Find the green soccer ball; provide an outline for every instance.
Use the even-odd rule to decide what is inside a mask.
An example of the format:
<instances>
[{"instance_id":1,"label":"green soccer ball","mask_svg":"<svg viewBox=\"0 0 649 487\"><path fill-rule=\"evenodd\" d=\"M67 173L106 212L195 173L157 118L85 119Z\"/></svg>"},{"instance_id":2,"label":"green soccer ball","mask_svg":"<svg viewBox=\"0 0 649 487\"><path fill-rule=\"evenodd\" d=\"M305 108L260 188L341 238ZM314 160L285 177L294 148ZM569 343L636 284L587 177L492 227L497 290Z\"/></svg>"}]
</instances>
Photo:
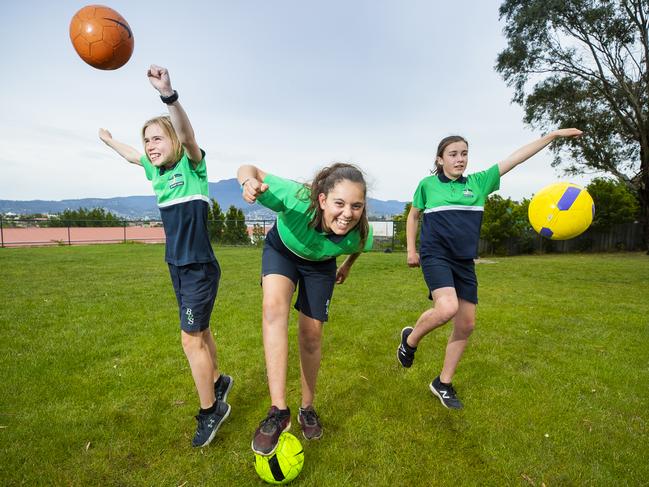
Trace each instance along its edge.
<instances>
[{"instance_id":1,"label":"green soccer ball","mask_svg":"<svg viewBox=\"0 0 649 487\"><path fill-rule=\"evenodd\" d=\"M300 441L294 436L287 432L285 432L280 435L277 448L273 454L269 456L264 456L255 454L255 469L260 478L270 484L285 484L295 479L302 470L304 461L304 452Z\"/></svg>"}]
</instances>

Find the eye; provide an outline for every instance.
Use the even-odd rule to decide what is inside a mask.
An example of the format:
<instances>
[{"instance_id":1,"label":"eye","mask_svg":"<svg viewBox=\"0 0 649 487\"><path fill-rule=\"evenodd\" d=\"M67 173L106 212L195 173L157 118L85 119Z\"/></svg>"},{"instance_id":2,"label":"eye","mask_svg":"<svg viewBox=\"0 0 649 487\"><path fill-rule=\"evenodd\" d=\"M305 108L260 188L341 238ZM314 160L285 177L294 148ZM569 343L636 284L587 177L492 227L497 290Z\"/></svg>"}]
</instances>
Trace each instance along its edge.
<instances>
[{"instance_id":1,"label":"eye","mask_svg":"<svg viewBox=\"0 0 649 487\"><path fill-rule=\"evenodd\" d=\"M364 205L363 203L357 203L351 206L355 210L359 210L363 209Z\"/></svg>"}]
</instances>

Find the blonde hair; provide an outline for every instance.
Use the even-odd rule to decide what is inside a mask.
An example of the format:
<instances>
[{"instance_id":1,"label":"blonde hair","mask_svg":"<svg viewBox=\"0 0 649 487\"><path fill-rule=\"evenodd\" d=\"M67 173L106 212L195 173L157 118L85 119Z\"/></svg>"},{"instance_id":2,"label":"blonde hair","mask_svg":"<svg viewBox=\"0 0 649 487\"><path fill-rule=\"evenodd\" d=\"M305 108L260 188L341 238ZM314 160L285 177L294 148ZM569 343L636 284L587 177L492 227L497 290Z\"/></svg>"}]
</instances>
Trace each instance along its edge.
<instances>
[{"instance_id":1,"label":"blonde hair","mask_svg":"<svg viewBox=\"0 0 649 487\"><path fill-rule=\"evenodd\" d=\"M183 147L172 124L169 116L159 116L147 120L144 124L141 131L142 142L144 143L146 129L151 125L157 124L163 131L167 137L171 140L172 146L173 161L168 161L173 163L177 162L183 157Z\"/></svg>"}]
</instances>

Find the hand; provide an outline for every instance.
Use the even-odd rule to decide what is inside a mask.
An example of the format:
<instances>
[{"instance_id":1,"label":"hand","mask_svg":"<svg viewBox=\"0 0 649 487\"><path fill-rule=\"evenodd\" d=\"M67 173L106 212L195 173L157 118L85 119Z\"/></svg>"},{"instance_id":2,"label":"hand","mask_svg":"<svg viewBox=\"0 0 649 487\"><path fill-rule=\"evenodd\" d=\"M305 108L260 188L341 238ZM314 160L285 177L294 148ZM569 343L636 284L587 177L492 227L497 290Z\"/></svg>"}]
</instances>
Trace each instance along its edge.
<instances>
[{"instance_id":1,"label":"hand","mask_svg":"<svg viewBox=\"0 0 649 487\"><path fill-rule=\"evenodd\" d=\"M100 128L98 132L98 135L101 140L105 143L112 139L112 135L107 129L101 128Z\"/></svg>"},{"instance_id":2,"label":"hand","mask_svg":"<svg viewBox=\"0 0 649 487\"><path fill-rule=\"evenodd\" d=\"M350 271L350 267L344 264L337 269L336 276L336 282L337 284L341 284L345 281L348 276Z\"/></svg>"},{"instance_id":3,"label":"hand","mask_svg":"<svg viewBox=\"0 0 649 487\"><path fill-rule=\"evenodd\" d=\"M556 137L577 137L583 134L584 133L580 130L576 128L568 128L564 129L559 129L552 132L552 134Z\"/></svg>"},{"instance_id":4,"label":"hand","mask_svg":"<svg viewBox=\"0 0 649 487\"><path fill-rule=\"evenodd\" d=\"M416 252L411 253L409 252L407 256L407 263L409 267L419 267L420 265L420 257L418 253Z\"/></svg>"},{"instance_id":5,"label":"hand","mask_svg":"<svg viewBox=\"0 0 649 487\"><path fill-rule=\"evenodd\" d=\"M256 201L258 195L264 192L268 189L268 184L263 183L259 181L255 178L250 178L245 180L242 189L242 195L245 201L252 204Z\"/></svg>"},{"instance_id":6,"label":"hand","mask_svg":"<svg viewBox=\"0 0 649 487\"><path fill-rule=\"evenodd\" d=\"M168 71L166 68L155 65L151 65L147 72L147 76L150 82L155 89L163 96L167 97L173 95L173 90L170 79Z\"/></svg>"}]
</instances>

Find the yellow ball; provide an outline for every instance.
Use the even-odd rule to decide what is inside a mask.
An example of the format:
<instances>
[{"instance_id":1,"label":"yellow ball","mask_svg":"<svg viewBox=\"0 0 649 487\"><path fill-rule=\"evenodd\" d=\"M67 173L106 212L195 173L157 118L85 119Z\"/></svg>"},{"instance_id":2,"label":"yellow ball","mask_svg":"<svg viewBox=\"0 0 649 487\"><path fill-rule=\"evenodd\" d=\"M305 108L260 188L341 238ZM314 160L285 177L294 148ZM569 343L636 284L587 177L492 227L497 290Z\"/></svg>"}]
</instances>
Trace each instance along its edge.
<instances>
[{"instance_id":1,"label":"yellow ball","mask_svg":"<svg viewBox=\"0 0 649 487\"><path fill-rule=\"evenodd\" d=\"M583 187L570 183L561 182L549 185L540 190L531 200L528 210L528 218L535 231L544 237L555 240L564 240L576 237L585 231L591 225L595 212L595 207L592 198Z\"/></svg>"},{"instance_id":2,"label":"yellow ball","mask_svg":"<svg viewBox=\"0 0 649 487\"><path fill-rule=\"evenodd\" d=\"M255 469L262 480L272 484L285 484L295 479L302 470L304 461L304 452L300 441L290 433L284 432L279 436L278 445L274 453L269 456L264 456L255 454Z\"/></svg>"}]
</instances>

